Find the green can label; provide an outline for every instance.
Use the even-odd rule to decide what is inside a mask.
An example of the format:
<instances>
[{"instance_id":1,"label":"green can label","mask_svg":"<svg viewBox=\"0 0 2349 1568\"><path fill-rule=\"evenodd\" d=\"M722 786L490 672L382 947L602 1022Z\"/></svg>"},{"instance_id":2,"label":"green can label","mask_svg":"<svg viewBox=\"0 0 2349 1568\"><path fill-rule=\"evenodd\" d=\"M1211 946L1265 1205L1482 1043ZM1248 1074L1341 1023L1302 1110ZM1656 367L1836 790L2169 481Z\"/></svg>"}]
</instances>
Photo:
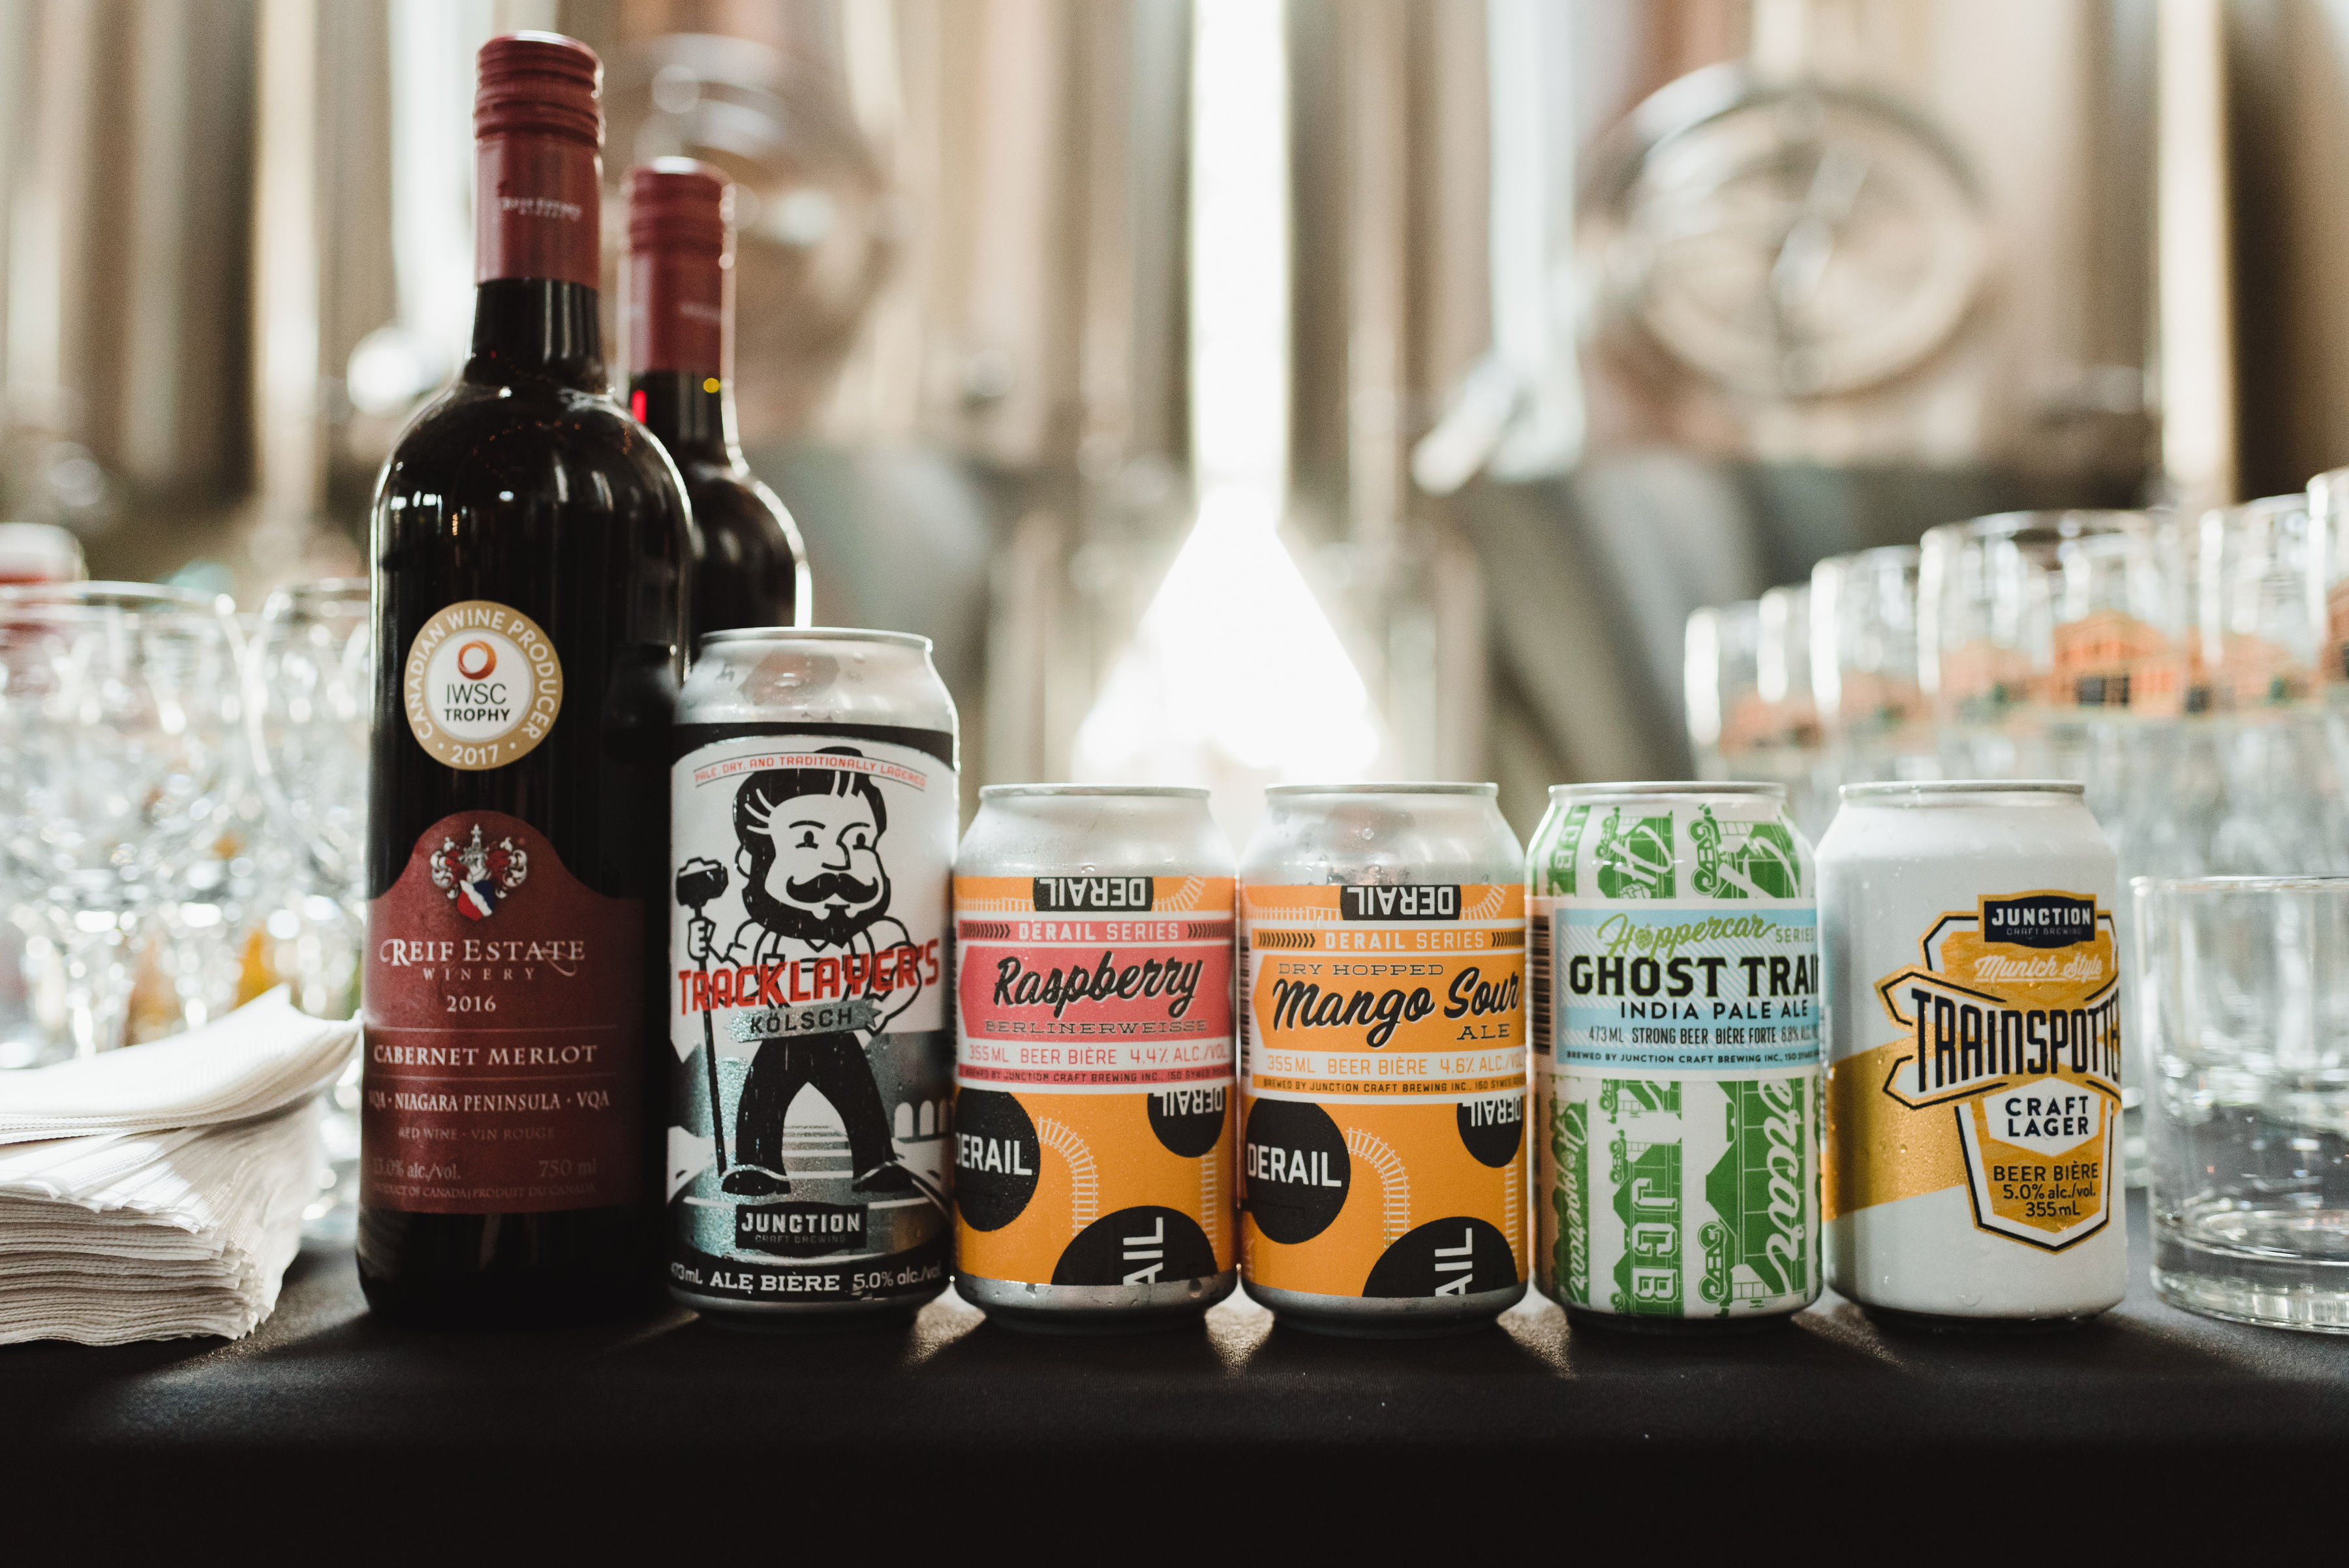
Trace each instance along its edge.
<instances>
[{"instance_id":1,"label":"green can label","mask_svg":"<svg viewBox=\"0 0 2349 1568\"><path fill-rule=\"evenodd\" d=\"M1585 801L1553 812L1531 848L1536 940L1532 1004L1539 1114L1537 1281L1547 1294L1574 1308L1633 1317L1707 1318L1798 1311L1820 1291L1819 1138L1821 1066L1818 950L1809 850L1772 797L1662 796L1631 805Z\"/></svg>"}]
</instances>

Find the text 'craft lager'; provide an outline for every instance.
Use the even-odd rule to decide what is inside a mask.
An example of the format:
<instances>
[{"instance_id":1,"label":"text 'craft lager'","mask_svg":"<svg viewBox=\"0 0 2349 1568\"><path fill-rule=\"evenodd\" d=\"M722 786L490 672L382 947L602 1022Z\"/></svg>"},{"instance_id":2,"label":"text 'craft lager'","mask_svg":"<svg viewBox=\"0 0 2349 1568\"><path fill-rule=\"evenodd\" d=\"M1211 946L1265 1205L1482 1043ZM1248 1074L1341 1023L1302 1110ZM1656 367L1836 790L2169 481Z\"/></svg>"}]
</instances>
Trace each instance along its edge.
<instances>
[{"instance_id":1,"label":"text 'craft lager'","mask_svg":"<svg viewBox=\"0 0 2349 1568\"><path fill-rule=\"evenodd\" d=\"M948 896L958 808L957 715L922 638L883 631L775 628L732 629L706 638L680 699L673 742L667 1162L668 1284L673 1297L708 1314L772 1326L908 1313L944 1289L949 1260L951 1184Z\"/></svg>"},{"instance_id":2,"label":"text 'craft lager'","mask_svg":"<svg viewBox=\"0 0 2349 1568\"><path fill-rule=\"evenodd\" d=\"M1759 1324L1800 1311L1820 1293L1820 967L1811 854L1775 784L1560 785L1527 857L1533 926L1533 1043L1537 1104L1537 1283L1573 1315L1619 1327L1673 1329Z\"/></svg>"},{"instance_id":3,"label":"text 'craft lager'","mask_svg":"<svg viewBox=\"0 0 2349 1568\"><path fill-rule=\"evenodd\" d=\"M1873 1309L1971 1326L2085 1320L2119 1303L2127 1289L2127 1241L2120 1192L2122 1030L2115 852L2085 805L2078 783L1951 782L1850 785L1819 853L1829 1028L1826 1193L1829 1280L1838 1293Z\"/></svg>"},{"instance_id":4,"label":"text 'craft lager'","mask_svg":"<svg viewBox=\"0 0 2349 1568\"><path fill-rule=\"evenodd\" d=\"M1524 1296L1525 925L1522 857L1488 784L1277 786L1241 863L1242 1270L1247 1292L1292 1325L1339 1334L1385 1335L1450 1333L1483 1325Z\"/></svg>"},{"instance_id":5,"label":"text 'craft lager'","mask_svg":"<svg viewBox=\"0 0 2349 1568\"><path fill-rule=\"evenodd\" d=\"M1094 1333L1138 1330L1195 1318L1237 1286L1233 1184L1232 856L1200 789L1040 784L989 786L956 862L957 1291L1000 1323L1021 1328Z\"/></svg>"}]
</instances>

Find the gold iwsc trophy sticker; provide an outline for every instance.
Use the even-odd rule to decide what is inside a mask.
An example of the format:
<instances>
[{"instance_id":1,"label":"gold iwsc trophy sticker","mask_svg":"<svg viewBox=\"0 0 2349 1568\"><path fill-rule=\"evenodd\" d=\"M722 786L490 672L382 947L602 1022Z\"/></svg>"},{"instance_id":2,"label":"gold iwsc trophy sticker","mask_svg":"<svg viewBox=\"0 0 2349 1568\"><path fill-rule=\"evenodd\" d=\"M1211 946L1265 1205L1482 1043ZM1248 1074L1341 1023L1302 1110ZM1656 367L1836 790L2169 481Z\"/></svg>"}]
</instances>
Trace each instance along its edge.
<instances>
[{"instance_id":1,"label":"gold iwsc trophy sticker","mask_svg":"<svg viewBox=\"0 0 2349 1568\"><path fill-rule=\"evenodd\" d=\"M403 675L403 701L409 725L419 744L443 765L464 771L481 771L506 765L531 753L546 738L560 711L564 688L562 663L552 641L533 619L510 607L488 600L465 600L444 607L421 628L410 644Z\"/></svg>"}]
</instances>

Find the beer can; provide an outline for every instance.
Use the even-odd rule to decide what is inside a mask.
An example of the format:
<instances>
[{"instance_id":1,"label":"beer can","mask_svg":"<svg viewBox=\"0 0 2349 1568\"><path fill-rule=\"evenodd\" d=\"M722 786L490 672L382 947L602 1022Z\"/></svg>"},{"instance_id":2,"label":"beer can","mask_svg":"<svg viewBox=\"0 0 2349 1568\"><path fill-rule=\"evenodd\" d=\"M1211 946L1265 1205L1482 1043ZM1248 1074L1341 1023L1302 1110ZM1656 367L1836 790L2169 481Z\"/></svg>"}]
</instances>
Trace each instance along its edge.
<instances>
[{"instance_id":1,"label":"beer can","mask_svg":"<svg viewBox=\"0 0 2349 1568\"><path fill-rule=\"evenodd\" d=\"M2120 1137L2122 1037L2116 911L2116 858L2074 782L1953 782L1850 784L1819 852L1829 1023L1826 1196L1829 1284L1868 1307L1963 1326L2086 1319L2121 1301L2127 1282Z\"/></svg>"},{"instance_id":2,"label":"beer can","mask_svg":"<svg viewBox=\"0 0 2349 1568\"><path fill-rule=\"evenodd\" d=\"M1485 1324L1524 1296L1525 920L1521 853L1487 784L1276 787L1240 864L1243 1147L1240 1172L1243 1277L1249 1293L1296 1327L1377 1337L1454 1332Z\"/></svg>"},{"instance_id":3,"label":"beer can","mask_svg":"<svg viewBox=\"0 0 2349 1568\"><path fill-rule=\"evenodd\" d=\"M1527 857L1533 925L1532 1029L1538 1133L1537 1284L1576 1318L1630 1329L1677 1330L1759 1326L1801 1310L1820 1293L1820 974L1812 854L1777 784L1662 783L1557 786Z\"/></svg>"},{"instance_id":4,"label":"beer can","mask_svg":"<svg viewBox=\"0 0 2349 1568\"><path fill-rule=\"evenodd\" d=\"M1007 1326L1081 1333L1142 1330L1194 1318L1237 1286L1236 1217L1232 1204L1234 1050L1232 1019L1234 858L1200 789L1061 784L988 785L955 863L957 1019L957 1290Z\"/></svg>"},{"instance_id":5,"label":"beer can","mask_svg":"<svg viewBox=\"0 0 2349 1568\"><path fill-rule=\"evenodd\" d=\"M672 744L671 1062L667 1193L668 1288L679 1302L719 1317L771 1327L910 1311L946 1286L951 1195L947 911L957 820L957 717L922 638L878 631L768 628L722 631L706 639L681 695Z\"/></svg>"}]
</instances>

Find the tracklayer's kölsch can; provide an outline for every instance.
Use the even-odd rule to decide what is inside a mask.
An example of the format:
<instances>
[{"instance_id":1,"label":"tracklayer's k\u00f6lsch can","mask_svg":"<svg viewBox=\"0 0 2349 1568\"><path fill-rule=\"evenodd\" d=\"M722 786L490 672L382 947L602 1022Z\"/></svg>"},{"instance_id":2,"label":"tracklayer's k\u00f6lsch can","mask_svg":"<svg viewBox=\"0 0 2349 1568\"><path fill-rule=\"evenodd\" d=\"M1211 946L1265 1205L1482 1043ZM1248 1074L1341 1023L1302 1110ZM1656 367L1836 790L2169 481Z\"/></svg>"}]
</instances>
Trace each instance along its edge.
<instances>
[{"instance_id":1,"label":"tracklayer's k\u00f6lsch can","mask_svg":"<svg viewBox=\"0 0 2349 1568\"><path fill-rule=\"evenodd\" d=\"M1776 784L1667 784L1560 785L1529 849L1527 876L1533 912L1533 1067L1537 1109L1536 1282L1574 1317L1625 1329L1682 1330L1759 1325L1800 1311L1820 1293L1820 965L1812 855Z\"/></svg>"},{"instance_id":2,"label":"tracklayer's k\u00f6lsch can","mask_svg":"<svg viewBox=\"0 0 2349 1568\"><path fill-rule=\"evenodd\" d=\"M673 733L667 1206L669 1291L678 1301L714 1316L775 1325L910 1311L945 1288L950 1251L952 1064L947 899L957 824L957 716L922 638L874 631L771 628L719 632L706 639L681 696Z\"/></svg>"},{"instance_id":3,"label":"tracklayer's k\u00f6lsch can","mask_svg":"<svg viewBox=\"0 0 2349 1568\"><path fill-rule=\"evenodd\" d=\"M2120 1189L2122 1036L2115 901L2116 857L2074 783L1951 782L1850 785L1820 851L1830 1064L1826 1196L1829 1282L1838 1293L1873 1309L1975 1324L2085 1319L2120 1302L2127 1283L2127 1232Z\"/></svg>"},{"instance_id":4,"label":"tracklayer's k\u00f6lsch can","mask_svg":"<svg viewBox=\"0 0 2349 1568\"><path fill-rule=\"evenodd\" d=\"M1525 928L1522 855L1487 784L1277 787L1240 862L1242 1271L1249 1293L1295 1326L1363 1336L1447 1333L1484 1324L1524 1296Z\"/></svg>"},{"instance_id":5,"label":"tracklayer's k\u00f6lsch can","mask_svg":"<svg viewBox=\"0 0 2349 1568\"><path fill-rule=\"evenodd\" d=\"M1237 1286L1237 1219L1234 1210L1233 856L1199 789L1039 784L988 786L955 863L957 1290L1008 1326L1076 1332L1138 1331L1197 1315Z\"/></svg>"}]
</instances>

